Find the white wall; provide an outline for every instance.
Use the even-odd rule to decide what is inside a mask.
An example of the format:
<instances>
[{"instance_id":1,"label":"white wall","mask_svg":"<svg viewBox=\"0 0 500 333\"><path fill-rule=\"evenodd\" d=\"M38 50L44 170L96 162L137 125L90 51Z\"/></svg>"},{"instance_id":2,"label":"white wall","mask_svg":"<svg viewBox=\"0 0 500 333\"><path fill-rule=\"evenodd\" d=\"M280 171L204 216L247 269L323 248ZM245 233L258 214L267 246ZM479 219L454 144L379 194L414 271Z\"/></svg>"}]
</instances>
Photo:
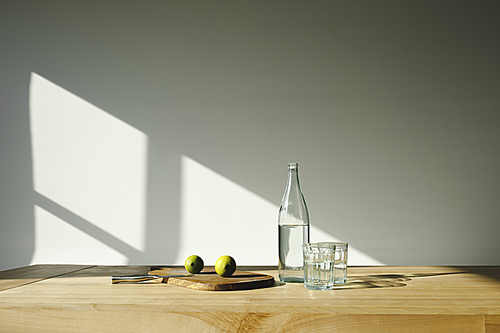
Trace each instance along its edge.
<instances>
[{"instance_id":1,"label":"white wall","mask_svg":"<svg viewBox=\"0 0 500 333\"><path fill-rule=\"evenodd\" d=\"M498 202L500 195L500 77L499 2L448 1L407 3L396 1L144 1L138 2L108 1L2 1L0 13L0 269L39 263L150 264L180 264L188 254L199 253L211 265L220 254L232 254L240 264L277 264L277 209L285 187L287 162L299 162L302 187L310 210L313 240L340 239L351 243L350 264L458 265L463 264L500 264L500 213Z\"/></svg>"}]
</instances>

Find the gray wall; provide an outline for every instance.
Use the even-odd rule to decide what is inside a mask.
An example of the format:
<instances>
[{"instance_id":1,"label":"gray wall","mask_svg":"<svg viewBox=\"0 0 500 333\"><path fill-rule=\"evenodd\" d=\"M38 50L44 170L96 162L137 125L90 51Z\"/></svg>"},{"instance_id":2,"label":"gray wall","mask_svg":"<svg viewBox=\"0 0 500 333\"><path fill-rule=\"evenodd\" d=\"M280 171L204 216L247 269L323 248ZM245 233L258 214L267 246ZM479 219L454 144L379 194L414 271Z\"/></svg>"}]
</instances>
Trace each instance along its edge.
<instances>
[{"instance_id":1,"label":"gray wall","mask_svg":"<svg viewBox=\"0 0 500 333\"><path fill-rule=\"evenodd\" d=\"M34 205L53 206L61 218L77 224L77 218L34 192L29 103L30 74L35 72L148 135L145 250L137 253L97 230L95 236L126 256L129 263L171 263L175 260L180 224L180 158L186 155L269 202L279 205L286 181L286 163L300 162L302 187L308 203L313 226L344 240L383 264L500 264L500 155L500 38L500 2L496 1L19 1L2 1L0 10L0 269L30 264L36 247ZM274 231L276 220L268 221Z\"/></svg>"}]
</instances>

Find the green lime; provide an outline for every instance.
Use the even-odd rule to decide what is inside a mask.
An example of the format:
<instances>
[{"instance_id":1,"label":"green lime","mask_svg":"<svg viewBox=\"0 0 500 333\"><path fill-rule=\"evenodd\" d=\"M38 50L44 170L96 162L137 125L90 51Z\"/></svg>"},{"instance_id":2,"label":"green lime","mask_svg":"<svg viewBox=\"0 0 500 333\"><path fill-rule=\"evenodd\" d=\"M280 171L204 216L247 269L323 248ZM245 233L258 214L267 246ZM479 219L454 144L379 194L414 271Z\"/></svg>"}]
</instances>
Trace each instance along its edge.
<instances>
[{"instance_id":1,"label":"green lime","mask_svg":"<svg viewBox=\"0 0 500 333\"><path fill-rule=\"evenodd\" d=\"M215 269L217 274L223 277L228 277L232 275L235 271L236 269L236 264L235 260L230 256L226 255L222 256L216 261L215 265Z\"/></svg>"},{"instance_id":2,"label":"green lime","mask_svg":"<svg viewBox=\"0 0 500 333\"><path fill-rule=\"evenodd\" d=\"M185 263L185 267L188 272L194 274L200 273L202 270L204 266L204 262L203 262L202 258L196 255L191 255L186 259Z\"/></svg>"}]
</instances>

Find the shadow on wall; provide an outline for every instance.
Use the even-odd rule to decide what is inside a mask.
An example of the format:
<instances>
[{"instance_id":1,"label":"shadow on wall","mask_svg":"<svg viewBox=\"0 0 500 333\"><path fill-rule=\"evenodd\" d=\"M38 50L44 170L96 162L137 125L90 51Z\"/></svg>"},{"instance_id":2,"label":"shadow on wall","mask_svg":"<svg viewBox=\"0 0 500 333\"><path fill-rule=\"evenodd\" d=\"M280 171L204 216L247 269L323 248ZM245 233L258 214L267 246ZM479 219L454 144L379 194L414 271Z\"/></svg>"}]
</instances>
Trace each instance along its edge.
<instances>
[{"instance_id":1,"label":"shadow on wall","mask_svg":"<svg viewBox=\"0 0 500 333\"><path fill-rule=\"evenodd\" d=\"M258 215L259 227L275 232L276 216L271 207L279 204L286 181L286 163L294 161L301 164L301 182L319 238L335 236L377 261L388 264L499 264L497 192L500 186L499 78L500 45L494 32L499 31L499 4L454 3L452 12L448 4L396 3L392 1L360 4L338 1L293 2L284 7L278 2L212 2L144 1L124 4L118 1L72 3L6 0L0 13L0 45L2 53L0 146L1 150L0 269L23 265L47 256L61 260L167 264L176 262L182 251L183 226L201 225L213 235L223 227L236 225L264 249L272 236L259 237L249 232L234 210L215 200L210 187L196 188L202 182L185 168L219 180L244 198L253 197L265 207ZM47 108L47 97L57 93L61 104ZM38 243L54 236L50 224L62 238L55 242ZM35 102L31 111L28 104L30 79ZM201 206L211 207L186 216L187 208ZM62 251L65 245L81 248L76 254ZM239 208L249 205L233 196ZM187 192L194 201L182 201ZM475 251L462 250L465 243ZM275 255L266 262L275 265Z\"/></svg>"},{"instance_id":2,"label":"shadow on wall","mask_svg":"<svg viewBox=\"0 0 500 333\"><path fill-rule=\"evenodd\" d=\"M0 208L0 270L27 265L31 262L34 250L34 224L32 174L32 162L30 144L27 89L29 85L29 75L20 76L14 75L20 67L12 67L1 76L0 103L1 120L0 125ZM4 80L10 84L5 84Z\"/></svg>"}]
</instances>

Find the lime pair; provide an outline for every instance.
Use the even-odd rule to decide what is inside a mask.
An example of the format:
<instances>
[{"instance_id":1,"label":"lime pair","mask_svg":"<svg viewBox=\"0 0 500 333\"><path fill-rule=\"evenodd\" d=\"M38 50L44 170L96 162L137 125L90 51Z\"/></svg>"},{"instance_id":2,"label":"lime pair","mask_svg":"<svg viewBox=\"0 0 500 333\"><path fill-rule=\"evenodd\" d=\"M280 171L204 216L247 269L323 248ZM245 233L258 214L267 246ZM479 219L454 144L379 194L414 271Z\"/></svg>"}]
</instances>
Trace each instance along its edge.
<instances>
[{"instance_id":1,"label":"lime pair","mask_svg":"<svg viewBox=\"0 0 500 333\"><path fill-rule=\"evenodd\" d=\"M235 272L236 268L236 262L230 255L225 255L218 258L215 264L215 270L217 274L223 277L229 277ZM185 263L185 267L188 272L194 274L200 273L204 267L204 263L201 257L195 255L191 255L186 259Z\"/></svg>"}]
</instances>

